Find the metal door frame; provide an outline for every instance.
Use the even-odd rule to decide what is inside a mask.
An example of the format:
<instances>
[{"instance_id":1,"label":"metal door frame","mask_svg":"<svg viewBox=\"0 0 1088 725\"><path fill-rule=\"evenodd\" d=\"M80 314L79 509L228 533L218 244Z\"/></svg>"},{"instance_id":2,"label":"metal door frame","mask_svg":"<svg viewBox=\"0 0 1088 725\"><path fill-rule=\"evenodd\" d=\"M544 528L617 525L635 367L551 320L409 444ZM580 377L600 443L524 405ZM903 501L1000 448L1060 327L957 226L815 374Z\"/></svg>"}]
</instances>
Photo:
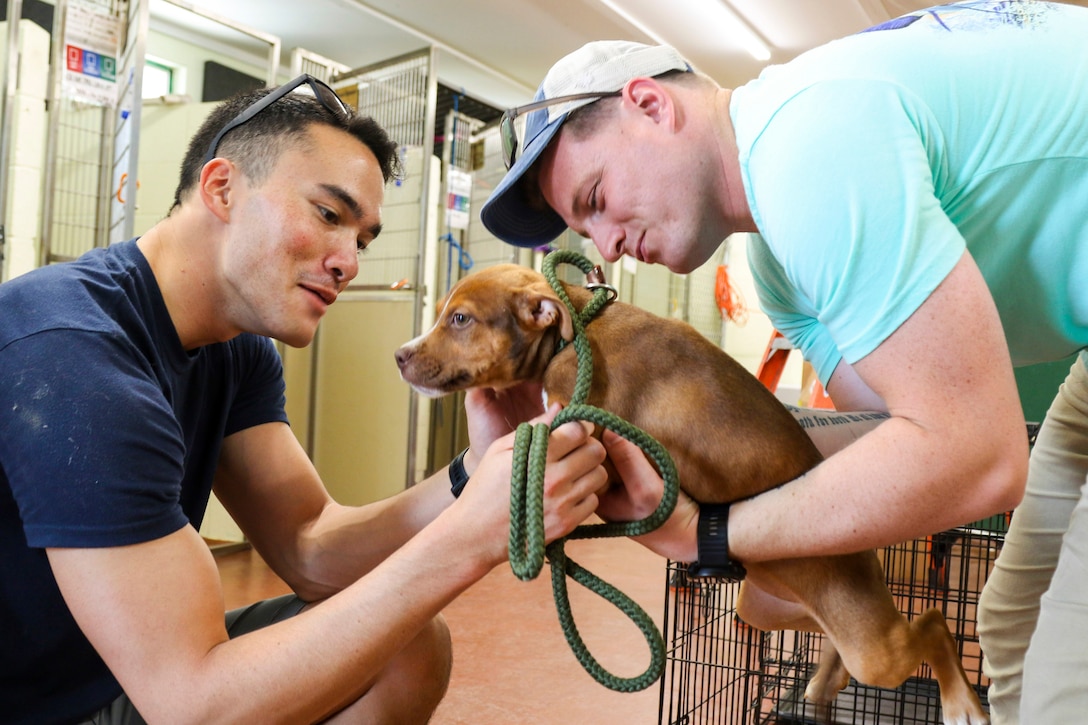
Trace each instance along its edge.
<instances>
[{"instance_id":1,"label":"metal door frame","mask_svg":"<svg viewBox=\"0 0 1088 725\"><path fill-rule=\"evenodd\" d=\"M7 221L11 148L14 119L14 104L18 81L18 71L20 28L22 20L22 0L7 0L7 43L0 81L0 136L0 282L5 281L7 272L6 255Z\"/></svg>"}]
</instances>

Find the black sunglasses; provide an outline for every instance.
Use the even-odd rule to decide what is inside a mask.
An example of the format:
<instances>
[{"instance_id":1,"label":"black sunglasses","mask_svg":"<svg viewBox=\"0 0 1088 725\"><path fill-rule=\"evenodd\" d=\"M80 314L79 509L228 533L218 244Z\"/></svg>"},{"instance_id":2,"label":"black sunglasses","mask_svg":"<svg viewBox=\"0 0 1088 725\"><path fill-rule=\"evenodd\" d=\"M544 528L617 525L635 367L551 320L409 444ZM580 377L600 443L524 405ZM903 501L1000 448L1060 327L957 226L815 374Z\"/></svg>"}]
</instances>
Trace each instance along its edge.
<instances>
[{"instance_id":1,"label":"black sunglasses","mask_svg":"<svg viewBox=\"0 0 1088 725\"><path fill-rule=\"evenodd\" d=\"M214 158L222 138L230 131L244 124L273 103L305 84L309 86L315 98L328 110L340 120L347 120L354 113L332 88L322 81L308 74L303 74L272 91L246 108L225 125L221 129L212 140L203 161L205 165Z\"/></svg>"},{"instance_id":2,"label":"black sunglasses","mask_svg":"<svg viewBox=\"0 0 1088 725\"><path fill-rule=\"evenodd\" d=\"M622 91L598 92L574 94L545 99L506 110L503 115L500 122L500 134L502 145L503 158L507 171L511 168L517 158L519 141L515 123L517 118L531 112L559 104L578 100L597 99L620 95Z\"/></svg>"}]
</instances>

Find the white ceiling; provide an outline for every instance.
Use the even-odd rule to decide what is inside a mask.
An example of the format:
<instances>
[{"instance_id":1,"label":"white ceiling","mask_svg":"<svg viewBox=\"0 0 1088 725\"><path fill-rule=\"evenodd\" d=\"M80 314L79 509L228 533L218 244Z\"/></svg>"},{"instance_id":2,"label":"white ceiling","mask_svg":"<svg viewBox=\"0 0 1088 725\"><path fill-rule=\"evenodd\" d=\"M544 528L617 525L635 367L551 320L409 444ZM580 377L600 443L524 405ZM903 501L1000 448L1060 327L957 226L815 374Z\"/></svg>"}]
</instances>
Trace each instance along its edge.
<instances>
[{"instance_id":1,"label":"white ceiling","mask_svg":"<svg viewBox=\"0 0 1088 725\"><path fill-rule=\"evenodd\" d=\"M150 0L153 30L210 36L214 43L255 55L264 51L251 39L199 18L183 7L193 6L281 39L282 64L287 67L292 49L300 46L356 69L434 44L439 50L439 80L493 106L506 107L527 101L552 63L587 42L600 39L626 39L655 43L654 36L677 47L694 65L727 86L736 86L755 76L765 64L783 62L812 47L930 4L933 0L365 0ZM771 51L770 61L758 62L742 47L736 27L707 28L713 14L726 14L726 23L742 22L757 34ZM685 9L695 13L695 21L681 16Z\"/></svg>"}]
</instances>

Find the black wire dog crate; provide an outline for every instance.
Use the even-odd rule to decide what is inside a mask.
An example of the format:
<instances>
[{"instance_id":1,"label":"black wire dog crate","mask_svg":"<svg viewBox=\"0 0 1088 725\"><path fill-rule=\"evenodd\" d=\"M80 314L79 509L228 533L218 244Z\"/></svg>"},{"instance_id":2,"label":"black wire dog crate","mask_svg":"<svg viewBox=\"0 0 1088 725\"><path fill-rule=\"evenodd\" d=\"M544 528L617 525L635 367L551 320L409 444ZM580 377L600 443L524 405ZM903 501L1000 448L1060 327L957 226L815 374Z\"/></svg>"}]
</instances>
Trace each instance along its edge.
<instances>
[{"instance_id":1,"label":"black wire dog crate","mask_svg":"<svg viewBox=\"0 0 1088 725\"><path fill-rule=\"evenodd\" d=\"M660 696L659 722L674 725L712 724L717 725L929 724L941 722L938 686L927 665L922 665L902 686L893 690L863 685L852 679L833 704L819 708L803 698L804 690L818 663L823 636L810 633L757 631L739 619L735 607L740 584L689 579L684 564L670 563L664 622L667 651ZM900 610L910 618L936 606L941 609L958 644L968 678L978 692L985 708L988 679L983 674L976 627L978 598L1004 540L1009 515L999 515L977 523L881 550L886 580Z\"/></svg>"}]
</instances>

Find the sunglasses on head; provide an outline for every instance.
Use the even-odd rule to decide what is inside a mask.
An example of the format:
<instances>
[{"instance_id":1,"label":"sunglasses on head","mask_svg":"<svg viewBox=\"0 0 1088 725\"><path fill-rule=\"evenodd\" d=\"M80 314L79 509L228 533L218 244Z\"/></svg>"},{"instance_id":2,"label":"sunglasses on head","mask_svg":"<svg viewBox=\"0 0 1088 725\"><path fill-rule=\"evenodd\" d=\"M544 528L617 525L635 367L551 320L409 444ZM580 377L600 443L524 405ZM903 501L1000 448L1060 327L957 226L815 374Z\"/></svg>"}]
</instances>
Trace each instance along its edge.
<instances>
[{"instance_id":1,"label":"sunglasses on head","mask_svg":"<svg viewBox=\"0 0 1088 725\"><path fill-rule=\"evenodd\" d=\"M545 99L509 109L503 113L500 123L500 134L502 145L503 158L507 171L511 168L517 157L519 145L519 139L515 120L531 112L567 102L589 99L597 99L620 95L622 91L611 91L574 94Z\"/></svg>"},{"instance_id":2,"label":"sunglasses on head","mask_svg":"<svg viewBox=\"0 0 1088 725\"><path fill-rule=\"evenodd\" d=\"M341 120L347 120L353 113L349 106L341 99L332 88L322 81L308 74L304 74L275 89L246 108L223 126L213 139L204 158L205 164L215 158L218 147L223 137L232 130L246 123L267 107L305 84L309 86L314 96L324 107Z\"/></svg>"}]
</instances>

